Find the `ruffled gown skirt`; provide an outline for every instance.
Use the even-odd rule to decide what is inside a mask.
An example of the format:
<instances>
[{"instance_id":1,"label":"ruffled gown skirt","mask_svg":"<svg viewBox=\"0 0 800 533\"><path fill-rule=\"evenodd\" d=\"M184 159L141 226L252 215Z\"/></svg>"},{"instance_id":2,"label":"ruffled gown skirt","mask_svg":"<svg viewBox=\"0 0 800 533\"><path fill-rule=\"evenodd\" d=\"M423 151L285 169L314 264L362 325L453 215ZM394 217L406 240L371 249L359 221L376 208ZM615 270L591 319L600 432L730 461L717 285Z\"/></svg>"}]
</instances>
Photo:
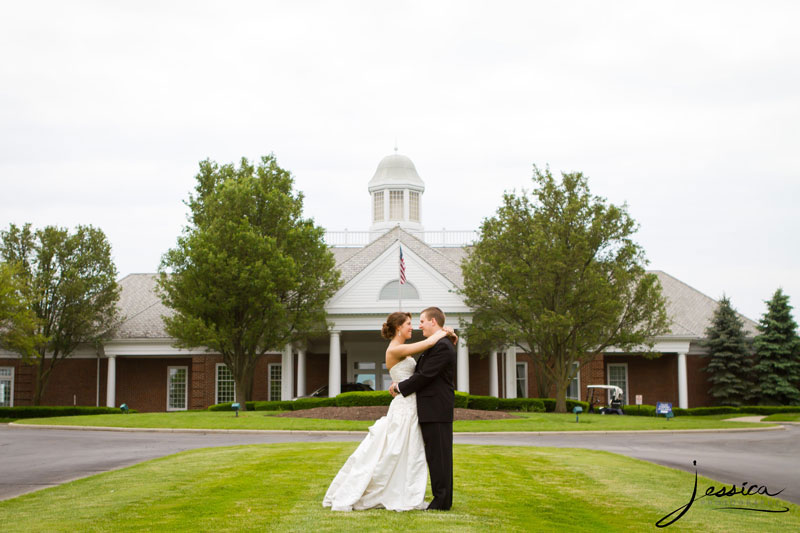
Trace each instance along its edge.
<instances>
[{"instance_id":1,"label":"ruffled gown skirt","mask_svg":"<svg viewBox=\"0 0 800 533\"><path fill-rule=\"evenodd\" d=\"M349 458L333 480L323 500L323 505L335 511L362 510L379 507L397 511L403 511L427 508L424 499L427 483L427 467L423 441L417 418L416 395L412 394L408 397L398 396L393 399L387 414L370 427L368 434Z\"/></svg>"}]
</instances>

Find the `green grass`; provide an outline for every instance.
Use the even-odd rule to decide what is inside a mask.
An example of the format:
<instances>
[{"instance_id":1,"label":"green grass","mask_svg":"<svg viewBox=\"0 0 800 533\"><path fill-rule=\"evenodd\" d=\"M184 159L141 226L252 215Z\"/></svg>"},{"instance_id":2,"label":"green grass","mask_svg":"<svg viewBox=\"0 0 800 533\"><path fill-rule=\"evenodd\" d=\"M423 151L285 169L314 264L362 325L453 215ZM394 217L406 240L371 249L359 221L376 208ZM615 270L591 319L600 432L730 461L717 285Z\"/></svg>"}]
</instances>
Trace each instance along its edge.
<instances>
[{"instance_id":1,"label":"green grass","mask_svg":"<svg viewBox=\"0 0 800 533\"><path fill-rule=\"evenodd\" d=\"M762 420L771 421L793 421L795 422L800 421L800 413L777 413L779 414L774 414L766 417Z\"/></svg>"},{"instance_id":2,"label":"green grass","mask_svg":"<svg viewBox=\"0 0 800 533\"><path fill-rule=\"evenodd\" d=\"M293 443L193 450L0 502L0 515L4 531L285 531L289 532L370 531L545 531L652 531L657 520L688 501L695 475L605 452L567 449L485 446L456 446L454 452L454 508L448 513L418 512L398 513L382 510L336 514L320 505L331 479L357 444L353 443ZM669 528L676 531L800 531L800 507L788 503L791 512L779 514L713 510L719 505L732 503L729 498L697 501L685 516ZM746 497L749 506L777 506L783 502L761 496ZM701 493L710 485L721 485L701 477L697 486Z\"/></svg>"},{"instance_id":3,"label":"green grass","mask_svg":"<svg viewBox=\"0 0 800 533\"><path fill-rule=\"evenodd\" d=\"M302 431L317 430L328 430L365 431L374 421L350 421L276 417L273 411L255 411L240 413L238 417L228 412L189 411L176 413L140 413L125 415L99 415L30 419L17 422L31 425L46 424L91 426L157 428L290 430ZM669 421L662 417L637 417L590 415L581 415L579 423L575 423L575 414L533 413L518 413L514 419L483 421L458 421L453 425L456 432L519 431L525 432L546 431L590 431L703 429L761 427L765 425L756 423L726 422L714 416L706 417L678 417Z\"/></svg>"}]
</instances>

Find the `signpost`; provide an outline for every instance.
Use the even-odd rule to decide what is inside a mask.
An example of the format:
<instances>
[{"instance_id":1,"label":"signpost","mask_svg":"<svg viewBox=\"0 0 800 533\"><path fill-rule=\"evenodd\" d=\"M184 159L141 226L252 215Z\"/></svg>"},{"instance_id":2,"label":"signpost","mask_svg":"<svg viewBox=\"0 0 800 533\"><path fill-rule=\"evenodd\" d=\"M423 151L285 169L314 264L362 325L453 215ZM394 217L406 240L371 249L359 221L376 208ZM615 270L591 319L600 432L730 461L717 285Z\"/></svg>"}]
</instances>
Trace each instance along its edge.
<instances>
[{"instance_id":1,"label":"signpost","mask_svg":"<svg viewBox=\"0 0 800 533\"><path fill-rule=\"evenodd\" d=\"M675 416L672 410L672 404L668 402L657 402L656 409L656 417L660 414L664 414L667 420Z\"/></svg>"}]
</instances>

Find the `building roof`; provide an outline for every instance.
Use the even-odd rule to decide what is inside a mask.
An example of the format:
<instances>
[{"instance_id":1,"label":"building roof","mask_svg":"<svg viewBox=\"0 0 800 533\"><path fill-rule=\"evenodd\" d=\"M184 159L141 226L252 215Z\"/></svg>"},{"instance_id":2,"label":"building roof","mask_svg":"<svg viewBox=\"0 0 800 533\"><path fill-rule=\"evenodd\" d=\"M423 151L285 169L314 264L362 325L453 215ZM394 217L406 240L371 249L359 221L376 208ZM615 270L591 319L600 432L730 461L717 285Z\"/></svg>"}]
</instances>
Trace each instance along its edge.
<instances>
[{"instance_id":1,"label":"building roof","mask_svg":"<svg viewBox=\"0 0 800 533\"><path fill-rule=\"evenodd\" d=\"M435 269L458 288L463 288L463 278L460 266L462 260L469 254L469 248L434 248L397 226L363 248L332 248L344 284L348 282L382 255L384 251L398 241ZM122 319L113 338L120 339L169 339L164 327L163 316L169 316L174 312L163 305L156 291L157 274L131 274L120 280L121 292L119 306ZM661 284L667 303L667 313L672 322L671 330L665 337L704 338L718 304L714 299L662 271L653 270ZM740 314L746 334L751 337L757 334L756 322Z\"/></svg>"},{"instance_id":2,"label":"building roof","mask_svg":"<svg viewBox=\"0 0 800 533\"><path fill-rule=\"evenodd\" d=\"M424 183L420 177L413 162L407 156L396 153L384 157L380 162L372 178L367 185L370 192L376 189L386 186L411 186L424 192Z\"/></svg>"},{"instance_id":3,"label":"building roof","mask_svg":"<svg viewBox=\"0 0 800 533\"><path fill-rule=\"evenodd\" d=\"M165 331L163 317L172 315L174 311L163 305L156 291L156 281L159 274L147 273L140 274L130 274L119 281L122 291L118 305L120 312L121 320L114 335L114 339L150 338L148 339L171 338Z\"/></svg>"},{"instance_id":4,"label":"building roof","mask_svg":"<svg viewBox=\"0 0 800 533\"><path fill-rule=\"evenodd\" d=\"M670 336L704 338L706 329L710 326L713 315L718 305L717 301L685 283L662 271L655 270L650 272L656 274L662 286L662 293L667 301L667 313L672 322ZM743 315L738 314L744 325L745 334L750 337L754 336L758 333L755 322Z\"/></svg>"}]
</instances>

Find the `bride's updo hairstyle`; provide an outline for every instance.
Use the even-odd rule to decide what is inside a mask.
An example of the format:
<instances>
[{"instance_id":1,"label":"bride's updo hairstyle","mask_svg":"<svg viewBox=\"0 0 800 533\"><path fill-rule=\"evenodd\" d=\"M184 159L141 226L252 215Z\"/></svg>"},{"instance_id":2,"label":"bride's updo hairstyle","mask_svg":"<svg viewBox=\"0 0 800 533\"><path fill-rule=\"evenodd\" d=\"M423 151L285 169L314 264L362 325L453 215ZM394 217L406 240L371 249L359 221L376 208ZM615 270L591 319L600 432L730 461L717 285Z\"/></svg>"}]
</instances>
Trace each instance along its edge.
<instances>
[{"instance_id":1,"label":"bride's updo hairstyle","mask_svg":"<svg viewBox=\"0 0 800 533\"><path fill-rule=\"evenodd\" d=\"M393 313L388 316L386 322L383 323L382 327L381 334L385 339L389 340L393 339L397 332L397 329L403 325L407 319L411 319L411 314L407 312L402 312L398 311Z\"/></svg>"}]
</instances>

